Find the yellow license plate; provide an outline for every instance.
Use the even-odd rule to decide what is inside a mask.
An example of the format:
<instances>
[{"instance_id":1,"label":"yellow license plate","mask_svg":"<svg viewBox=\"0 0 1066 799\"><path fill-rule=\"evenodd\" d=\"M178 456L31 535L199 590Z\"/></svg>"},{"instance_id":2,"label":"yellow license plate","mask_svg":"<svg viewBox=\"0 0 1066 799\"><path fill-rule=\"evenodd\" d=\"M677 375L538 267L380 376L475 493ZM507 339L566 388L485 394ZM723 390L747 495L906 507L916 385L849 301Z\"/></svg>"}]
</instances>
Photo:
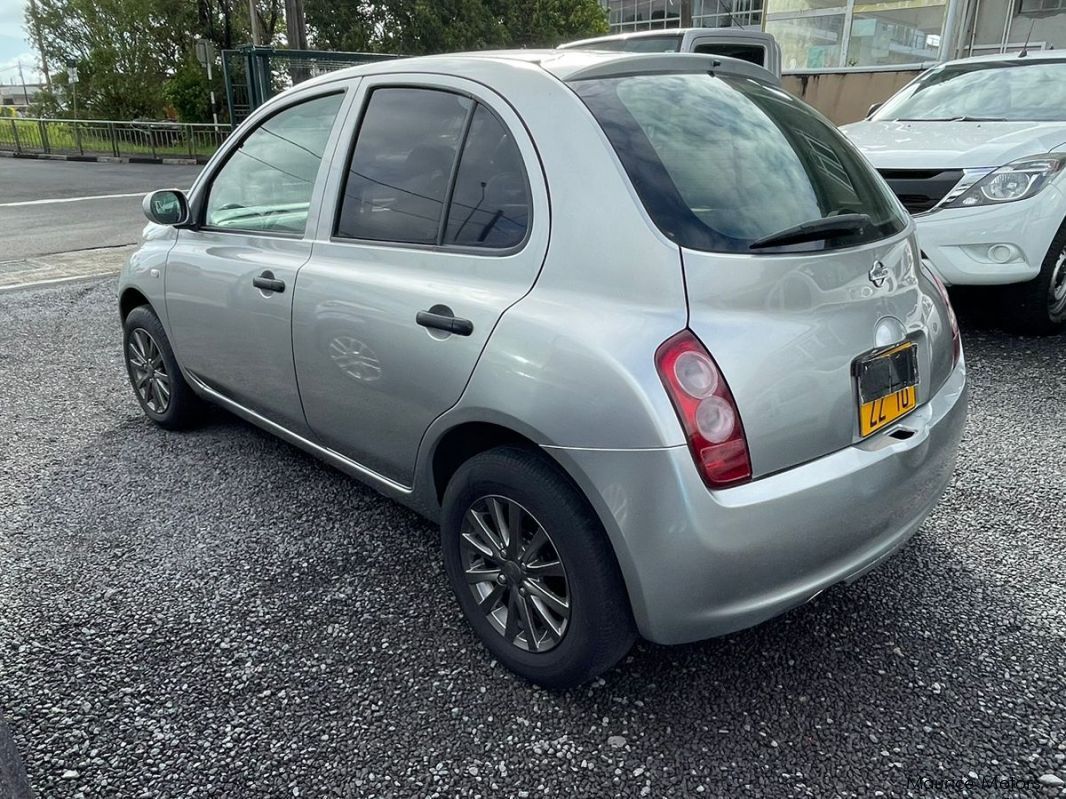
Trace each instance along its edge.
<instances>
[{"instance_id":1,"label":"yellow license plate","mask_svg":"<svg viewBox=\"0 0 1066 799\"><path fill-rule=\"evenodd\" d=\"M862 404L860 408L860 432L863 437L882 428L910 412L916 406L916 386L911 385L882 397Z\"/></svg>"}]
</instances>

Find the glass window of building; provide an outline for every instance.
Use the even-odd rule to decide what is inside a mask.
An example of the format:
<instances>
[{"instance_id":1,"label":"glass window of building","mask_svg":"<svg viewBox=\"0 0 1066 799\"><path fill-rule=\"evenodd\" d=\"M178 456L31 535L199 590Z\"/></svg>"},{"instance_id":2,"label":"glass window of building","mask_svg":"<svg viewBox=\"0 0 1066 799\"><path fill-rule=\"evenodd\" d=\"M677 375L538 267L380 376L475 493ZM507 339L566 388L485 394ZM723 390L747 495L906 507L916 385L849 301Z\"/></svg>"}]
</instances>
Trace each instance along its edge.
<instances>
[{"instance_id":1,"label":"glass window of building","mask_svg":"<svg viewBox=\"0 0 1066 799\"><path fill-rule=\"evenodd\" d=\"M608 21L612 33L618 33L679 27L681 16L681 0L602 0L608 11Z\"/></svg>"},{"instance_id":2,"label":"glass window of building","mask_svg":"<svg viewBox=\"0 0 1066 799\"><path fill-rule=\"evenodd\" d=\"M782 48L783 68L789 70L854 68L920 64L938 59L946 6L945 0L784 0L766 0L766 30L777 38Z\"/></svg>"},{"instance_id":3,"label":"glass window of building","mask_svg":"<svg viewBox=\"0 0 1066 799\"><path fill-rule=\"evenodd\" d=\"M692 0L692 26L699 27L726 28L730 27L759 28L762 20L763 0Z\"/></svg>"}]
</instances>

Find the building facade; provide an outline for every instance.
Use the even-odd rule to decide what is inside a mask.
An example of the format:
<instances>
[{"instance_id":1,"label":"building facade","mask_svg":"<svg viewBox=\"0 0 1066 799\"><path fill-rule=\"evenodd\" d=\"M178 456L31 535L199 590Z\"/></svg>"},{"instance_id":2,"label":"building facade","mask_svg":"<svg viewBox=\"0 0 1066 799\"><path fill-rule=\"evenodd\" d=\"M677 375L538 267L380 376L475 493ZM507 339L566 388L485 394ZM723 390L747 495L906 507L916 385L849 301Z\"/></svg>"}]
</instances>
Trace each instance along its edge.
<instances>
[{"instance_id":1,"label":"building facade","mask_svg":"<svg viewBox=\"0 0 1066 799\"><path fill-rule=\"evenodd\" d=\"M679 27L732 27L761 28L763 0L601 0L601 4L607 9L610 28L612 33Z\"/></svg>"},{"instance_id":2,"label":"building facade","mask_svg":"<svg viewBox=\"0 0 1066 799\"><path fill-rule=\"evenodd\" d=\"M861 118L871 103L882 101L926 68L938 62L976 55L1019 52L1028 40L1030 49L1066 49L1066 0L600 0L607 10L612 33L675 27L759 27L774 35L781 47L785 86L840 123Z\"/></svg>"}]
</instances>

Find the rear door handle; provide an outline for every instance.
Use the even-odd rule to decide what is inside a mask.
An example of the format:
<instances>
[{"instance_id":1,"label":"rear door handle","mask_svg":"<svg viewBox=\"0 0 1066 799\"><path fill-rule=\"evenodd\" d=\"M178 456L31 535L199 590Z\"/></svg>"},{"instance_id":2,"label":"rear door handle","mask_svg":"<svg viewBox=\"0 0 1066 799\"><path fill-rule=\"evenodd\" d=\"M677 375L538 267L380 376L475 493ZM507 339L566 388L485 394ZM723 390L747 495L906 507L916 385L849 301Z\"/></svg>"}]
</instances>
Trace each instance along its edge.
<instances>
[{"instance_id":1,"label":"rear door handle","mask_svg":"<svg viewBox=\"0 0 1066 799\"><path fill-rule=\"evenodd\" d=\"M416 323L424 327L431 328L463 336L470 336L473 331L473 323L469 320L456 317L448 313L442 313L431 311L419 311L416 315ZM434 306L435 310L440 306Z\"/></svg>"},{"instance_id":2,"label":"rear door handle","mask_svg":"<svg viewBox=\"0 0 1066 799\"><path fill-rule=\"evenodd\" d=\"M273 273L269 270L267 270L252 279L253 286L264 291L277 292L282 292L286 289L284 281L275 278Z\"/></svg>"}]
</instances>

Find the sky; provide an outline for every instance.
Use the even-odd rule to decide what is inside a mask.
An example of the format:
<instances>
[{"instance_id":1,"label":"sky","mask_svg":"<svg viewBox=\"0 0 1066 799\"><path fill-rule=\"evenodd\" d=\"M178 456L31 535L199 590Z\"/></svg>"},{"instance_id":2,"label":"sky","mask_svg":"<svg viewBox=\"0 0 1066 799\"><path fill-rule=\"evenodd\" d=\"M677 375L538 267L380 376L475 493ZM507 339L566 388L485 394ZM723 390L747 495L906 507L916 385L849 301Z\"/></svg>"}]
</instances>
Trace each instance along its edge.
<instances>
[{"instance_id":1,"label":"sky","mask_svg":"<svg viewBox=\"0 0 1066 799\"><path fill-rule=\"evenodd\" d=\"M27 0L0 0L0 83L7 84L17 83L19 79L17 64L20 58L23 64L23 73L27 83L43 80L38 73L36 56L28 41L28 37L24 28L24 11Z\"/></svg>"}]
</instances>

